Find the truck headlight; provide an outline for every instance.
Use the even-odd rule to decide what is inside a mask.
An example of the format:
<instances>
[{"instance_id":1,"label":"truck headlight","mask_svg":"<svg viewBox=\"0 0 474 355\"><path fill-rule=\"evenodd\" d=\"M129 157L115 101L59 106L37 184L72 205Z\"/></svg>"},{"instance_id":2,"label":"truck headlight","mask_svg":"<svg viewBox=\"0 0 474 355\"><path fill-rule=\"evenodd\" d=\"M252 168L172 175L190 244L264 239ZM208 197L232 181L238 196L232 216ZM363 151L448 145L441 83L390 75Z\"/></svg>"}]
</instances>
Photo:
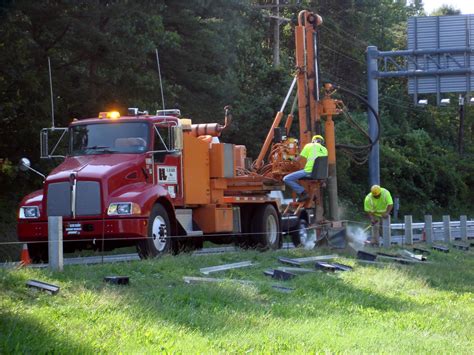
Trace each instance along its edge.
<instances>
[{"instance_id":1,"label":"truck headlight","mask_svg":"<svg viewBox=\"0 0 474 355\"><path fill-rule=\"evenodd\" d=\"M24 207L20 207L19 214L19 218L22 219L39 218L40 216L39 208L36 206L22 206Z\"/></svg>"},{"instance_id":2,"label":"truck headlight","mask_svg":"<svg viewBox=\"0 0 474 355\"><path fill-rule=\"evenodd\" d=\"M141 214L141 209L139 205L135 203L131 202L119 202L115 203L112 203L109 205L107 214L110 216L119 215L132 215Z\"/></svg>"}]
</instances>

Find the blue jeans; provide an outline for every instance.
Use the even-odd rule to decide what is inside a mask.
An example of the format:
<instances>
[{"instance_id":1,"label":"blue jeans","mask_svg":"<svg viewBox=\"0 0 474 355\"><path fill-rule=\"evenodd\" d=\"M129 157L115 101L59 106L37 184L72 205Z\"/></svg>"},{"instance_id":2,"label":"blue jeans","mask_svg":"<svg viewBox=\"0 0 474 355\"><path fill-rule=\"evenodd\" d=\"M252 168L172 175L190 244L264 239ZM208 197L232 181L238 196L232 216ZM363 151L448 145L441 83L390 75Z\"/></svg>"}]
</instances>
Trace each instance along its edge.
<instances>
[{"instance_id":1,"label":"blue jeans","mask_svg":"<svg viewBox=\"0 0 474 355\"><path fill-rule=\"evenodd\" d=\"M298 194L300 194L304 191L304 187L297 183L297 179L298 180L305 177L309 177L311 174L311 172L305 172L304 170L300 170L295 172L294 172L287 175L283 178L284 183L294 191Z\"/></svg>"}]
</instances>

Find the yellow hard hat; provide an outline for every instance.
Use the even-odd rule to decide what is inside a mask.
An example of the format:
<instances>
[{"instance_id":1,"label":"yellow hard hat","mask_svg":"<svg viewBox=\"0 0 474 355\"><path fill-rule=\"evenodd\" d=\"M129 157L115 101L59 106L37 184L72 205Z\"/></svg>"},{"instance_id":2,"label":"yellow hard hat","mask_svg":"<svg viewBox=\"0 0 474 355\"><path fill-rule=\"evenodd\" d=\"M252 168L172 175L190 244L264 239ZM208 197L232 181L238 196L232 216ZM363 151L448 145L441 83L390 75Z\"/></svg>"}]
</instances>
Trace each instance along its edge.
<instances>
[{"instance_id":1,"label":"yellow hard hat","mask_svg":"<svg viewBox=\"0 0 474 355\"><path fill-rule=\"evenodd\" d=\"M314 135L312 138L312 140L313 142L317 140L318 139L322 141L324 144L324 138L320 135Z\"/></svg>"},{"instance_id":2,"label":"yellow hard hat","mask_svg":"<svg viewBox=\"0 0 474 355\"><path fill-rule=\"evenodd\" d=\"M373 196L379 196L381 193L381 187L378 185L373 185L371 188L371 192Z\"/></svg>"}]
</instances>

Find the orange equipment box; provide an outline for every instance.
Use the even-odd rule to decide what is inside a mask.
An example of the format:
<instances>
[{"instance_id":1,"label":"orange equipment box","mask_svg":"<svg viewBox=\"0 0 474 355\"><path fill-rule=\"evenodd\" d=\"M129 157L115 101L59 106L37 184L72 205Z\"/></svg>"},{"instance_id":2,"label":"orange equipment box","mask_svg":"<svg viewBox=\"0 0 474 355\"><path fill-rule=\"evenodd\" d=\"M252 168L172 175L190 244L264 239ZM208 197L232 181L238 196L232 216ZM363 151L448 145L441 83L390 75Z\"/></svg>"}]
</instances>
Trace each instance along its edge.
<instances>
[{"instance_id":1,"label":"orange equipment box","mask_svg":"<svg viewBox=\"0 0 474 355\"><path fill-rule=\"evenodd\" d=\"M188 134L183 134L184 142L183 157L184 189L185 204L208 204L210 201L210 188L209 165L209 143L200 140Z\"/></svg>"},{"instance_id":2,"label":"orange equipment box","mask_svg":"<svg viewBox=\"0 0 474 355\"><path fill-rule=\"evenodd\" d=\"M200 207L193 210L193 219L198 225L204 233L233 232L233 211L232 207L218 207L214 204Z\"/></svg>"},{"instance_id":3,"label":"orange equipment box","mask_svg":"<svg viewBox=\"0 0 474 355\"><path fill-rule=\"evenodd\" d=\"M235 145L234 148L234 166L236 171L239 169L245 169L246 148L244 145Z\"/></svg>"},{"instance_id":4,"label":"orange equipment box","mask_svg":"<svg viewBox=\"0 0 474 355\"><path fill-rule=\"evenodd\" d=\"M234 165L234 145L230 144L219 143L215 143L211 145L210 152L210 177L213 178L222 178L220 177L232 178L235 176Z\"/></svg>"}]
</instances>

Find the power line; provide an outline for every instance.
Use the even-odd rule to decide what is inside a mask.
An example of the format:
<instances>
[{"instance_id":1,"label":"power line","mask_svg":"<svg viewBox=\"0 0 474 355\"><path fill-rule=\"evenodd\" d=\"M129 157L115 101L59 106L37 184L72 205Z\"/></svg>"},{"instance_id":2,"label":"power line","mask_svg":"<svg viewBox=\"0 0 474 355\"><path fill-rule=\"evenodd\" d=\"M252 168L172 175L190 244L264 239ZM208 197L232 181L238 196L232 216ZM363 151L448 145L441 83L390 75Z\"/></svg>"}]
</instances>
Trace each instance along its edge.
<instances>
[{"instance_id":1,"label":"power line","mask_svg":"<svg viewBox=\"0 0 474 355\"><path fill-rule=\"evenodd\" d=\"M368 42L361 40L353 35L353 34L346 31L341 28L335 21L330 18L326 17L324 17L324 21L327 22L333 26L339 31L346 34L348 37L361 44L366 48L369 44Z\"/></svg>"},{"instance_id":2,"label":"power line","mask_svg":"<svg viewBox=\"0 0 474 355\"><path fill-rule=\"evenodd\" d=\"M398 100L393 98L387 97L381 97L380 101L390 105L423 113L430 113L426 109L418 108L411 103L412 102ZM367 94L367 90L362 87L352 83L350 83L334 74L327 72L321 71L325 75L336 80L333 81L336 83L340 83L352 89L362 93L365 95Z\"/></svg>"},{"instance_id":3,"label":"power line","mask_svg":"<svg viewBox=\"0 0 474 355\"><path fill-rule=\"evenodd\" d=\"M344 57L357 63L361 64L365 66L366 64L363 62L357 59L352 57L349 55L332 48L326 45L321 43L320 45L325 48Z\"/></svg>"}]
</instances>

